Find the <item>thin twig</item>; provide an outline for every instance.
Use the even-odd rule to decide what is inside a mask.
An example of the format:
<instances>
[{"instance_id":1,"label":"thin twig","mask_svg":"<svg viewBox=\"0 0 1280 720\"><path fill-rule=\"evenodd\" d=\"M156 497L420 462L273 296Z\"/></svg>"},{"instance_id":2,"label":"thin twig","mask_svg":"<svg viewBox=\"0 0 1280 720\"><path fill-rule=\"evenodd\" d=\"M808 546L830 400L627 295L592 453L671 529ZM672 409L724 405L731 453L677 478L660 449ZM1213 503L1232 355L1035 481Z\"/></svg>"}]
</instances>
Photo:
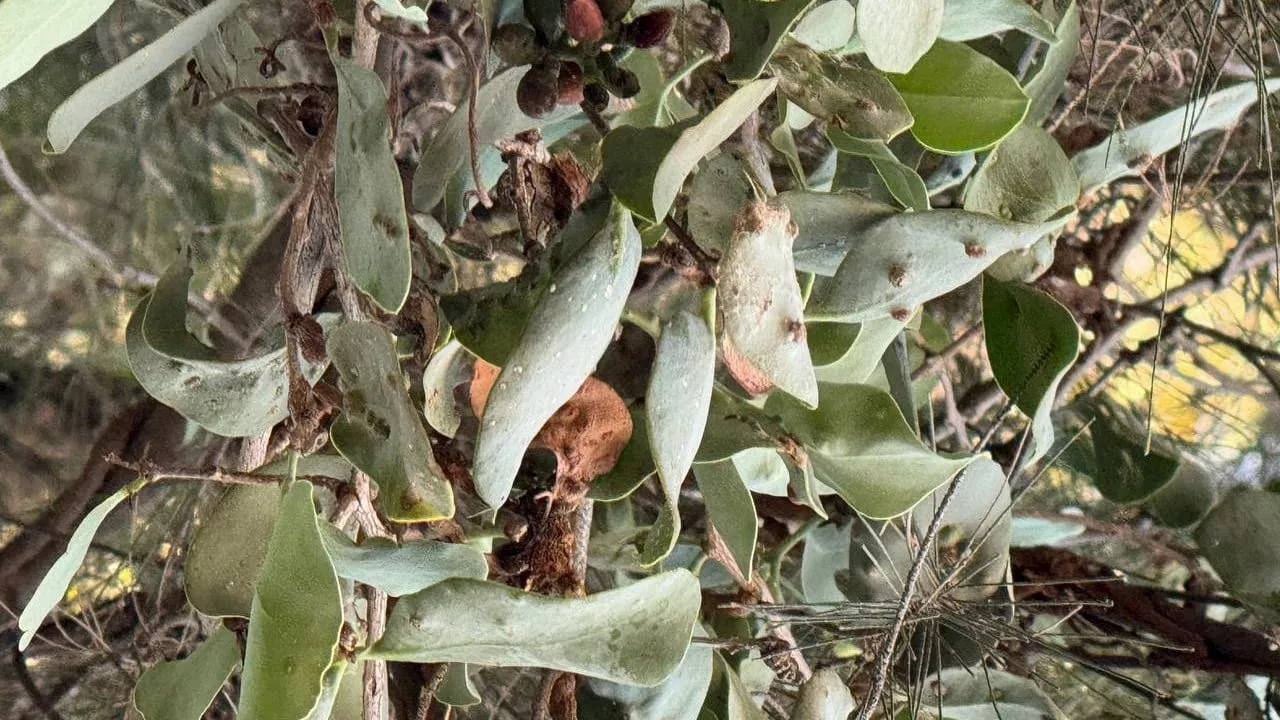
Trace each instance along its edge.
<instances>
[{"instance_id":1,"label":"thin twig","mask_svg":"<svg viewBox=\"0 0 1280 720\"><path fill-rule=\"evenodd\" d=\"M44 715L49 720L63 720L53 703L43 694L30 676L23 654L15 644L12 649L12 662L17 679L33 703Z\"/></svg>"},{"instance_id":2,"label":"thin twig","mask_svg":"<svg viewBox=\"0 0 1280 720\"><path fill-rule=\"evenodd\" d=\"M475 186L474 192L479 202L486 208L491 208L494 204L485 186L479 162L479 140L477 126L477 108L478 90L482 80L480 67L471 49L453 26L437 26L430 28L441 32L455 44L463 55L470 77L468 93L467 124L470 154L470 163Z\"/></svg>"},{"instance_id":3,"label":"thin twig","mask_svg":"<svg viewBox=\"0 0 1280 720\"><path fill-rule=\"evenodd\" d=\"M856 720L867 720L883 695L893 661L894 651L899 637L908 620L917 585L942 525L942 520L949 506L955 498L968 473L963 471L951 483L942 497L928 526L904 582L894 621L880 647L871 692L861 703Z\"/></svg>"}]
</instances>

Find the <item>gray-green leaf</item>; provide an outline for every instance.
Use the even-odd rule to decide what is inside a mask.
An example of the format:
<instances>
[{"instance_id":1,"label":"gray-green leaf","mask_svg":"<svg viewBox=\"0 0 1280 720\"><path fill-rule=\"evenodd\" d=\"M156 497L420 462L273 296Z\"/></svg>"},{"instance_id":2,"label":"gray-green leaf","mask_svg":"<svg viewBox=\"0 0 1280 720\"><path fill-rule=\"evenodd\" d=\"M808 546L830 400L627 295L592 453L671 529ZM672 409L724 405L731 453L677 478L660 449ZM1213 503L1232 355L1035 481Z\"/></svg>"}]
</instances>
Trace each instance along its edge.
<instances>
[{"instance_id":1,"label":"gray-green leaf","mask_svg":"<svg viewBox=\"0 0 1280 720\"><path fill-rule=\"evenodd\" d=\"M825 668L814 673L811 678L802 685L795 705L790 716L791 720L846 720L855 707L855 702L845 680L833 668Z\"/></svg>"},{"instance_id":2,"label":"gray-green leaf","mask_svg":"<svg viewBox=\"0 0 1280 720\"><path fill-rule=\"evenodd\" d=\"M1010 251L1028 246L1041 236L1056 229L1061 223L1061 219L1039 224L1012 223L985 215L956 210L935 210L921 213L903 213L881 220L853 239L850 249L831 280L815 293L806 311L809 318L815 320L858 322L909 313L926 301L946 293L973 279L1000 256Z\"/></svg>"},{"instance_id":3,"label":"gray-green leaf","mask_svg":"<svg viewBox=\"0 0 1280 720\"><path fill-rule=\"evenodd\" d=\"M342 417L331 427L330 434L334 445L343 456L379 484L381 507L389 519L401 522L423 522L453 517L455 507L452 489L435 460L428 437L406 392L390 331L375 323L348 322L331 332L327 344L329 354L341 377L346 403Z\"/></svg>"},{"instance_id":4,"label":"gray-green leaf","mask_svg":"<svg viewBox=\"0 0 1280 720\"><path fill-rule=\"evenodd\" d=\"M1075 168L1056 140L1046 130L1024 124L1003 140L988 156L971 180L966 190L964 207L967 211L984 213L1005 219L1030 223L1043 222L1073 206L1080 195L1080 183Z\"/></svg>"},{"instance_id":5,"label":"gray-green leaf","mask_svg":"<svg viewBox=\"0 0 1280 720\"><path fill-rule=\"evenodd\" d=\"M477 440L473 470L475 486L480 497L495 508L506 502L521 460L529 444L546 421L578 391L609 344L640 264L641 240L628 211L615 204L603 228L555 274L546 294L540 299L519 342L503 368L488 399Z\"/></svg>"},{"instance_id":6,"label":"gray-green leaf","mask_svg":"<svg viewBox=\"0 0 1280 720\"><path fill-rule=\"evenodd\" d=\"M733 462L729 459L711 463L697 464L694 469L694 475L704 499L709 523L718 532L744 576L751 579L758 528L758 519L751 493L746 487Z\"/></svg>"},{"instance_id":7,"label":"gray-green leaf","mask_svg":"<svg viewBox=\"0 0 1280 720\"><path fill-rule=\"evenodd\" d=\"M254 596L245 651L239 709L242 718L301 718L309 713L321 695L325 673L332 663L343 624L342 595L338 579L321 540L310 482L297 480L285 496Z\"/></svg>"},{"instance_id":8,"label":"gray-green leaf","mask_svg":"<svg viewBox=\"0 0 1280 720\"><path fill-rule=\"evenodd\" d=\"M189 547L183 577L184 586L189 603L202 613L214 617L248 617L251 611L254 588L267 552L268 546L279 512L283 492L278 484L238 485L227 488L207 516L203 516Z\"/></svg>"},{"instance_id":9,"label":"gray-green leaf","mask_svg":"<svg viewBox=\"0 0 1280 720\"><path fill-rule=\"evenodd\" d=\"M857 9L857 22L858 36L871 63L880 70L890 73L908 73L935 43L941 29L944 15L944 0L861 0Z\"/></svg>"},{"instance_id":10,"label":"gray-green leaf","mask_svg":"<svg viewBox=\"0 0 1280 720\"><path fill-rule=\"evenodd\" d=\"M805 338L804 307L792 255L792 247L796 232L787 206L753 203L740 213L731 243L720 265L721 274L716 298L719 313L724 323L722 339L726 354L731 352L745 361L765 380L811 407L817 404L817 383Z\"/></svg>"},{"instance_id":11,"label":"gray-green leaf","mask_svg":"<svg viewBox=\"0 0 1280 720\"><path fill-rule=\"evenodd\" d=\"M384 636L368 652L369 657L410 662L463 662L504 667L523 666L550 668L627 684L653 686L665 680L684 658L700 608L701 596L697 577L681 569L649 577L628 586L579 598L563 598L527 593L500 584L453 578L401 599L391 612Z\"/></svg>"},{"instance_id":12,"label":"gray-green leaf","mask_svg":"<svg viewBox=\"0 0 1280 720\"><path fill-rule=\"evenodd\" d=\"M1063 93L1067 76L1078 52L1081 38L1079 5L1073 0L1064 13L1055 30L1055 40L1049 47L1041 64L1025 85L1025 91L1032 101L1024 122L1030 125L1038 125L1046 119Z\"/></svg>"},{"instance_id":13,"label":"gray-green leaf","mask_svg":"<svg viewBox=\"0 0 1280 720\"><path fill-rule=\"evenodd\" d=\"M804 191L788 191L780 194L777 199L787 206L800 232L793 242L794 261L798 270L824 276L833 276L851 248L878 222L899 213L894 206L871 200L857 193L824 193Z\"/></svg>"},{"instance_id":14,"label":"gray-green leaf","mask_svg":"<svg viewBox=\"0 0 1280 720\"><path fill-rule=\"evenodd\" d=\"M771 57L801 15L814 4L815 0L780 0L773 2L761 2L757 0L719 0L718 4L730 31L730 54L725 61L725 74L731 82L743 82L755 79L760 74Z\"/></svg>"},{"instance_id":15,"label":"gray-green leaf","mask_svg":"<svg viewBox=\"0 0 1280 720\"><path fill-rule=\"evenodd\" d=\"M666 216L689 174L703 157L720 146L773 91L779 81L772 78L755 81L739 89L704 118L696 123L689 122L662 128L618 127L606 136L601 149L603 163L602 178L619 201L641 217L655 222Z\"/></svg>"},{"instance_id":16,"label":"gray-green leaf","mask_svg":"<svg viewBox=\"0 0 1280 720\"><path fill-rule=\"evenodd\" d=\"M40 59L56 48L72 40L91 26L112 5L112 0L7 0L0 4L0 91L19 78L35 66Z\"/></svg>"},{"instance_id":17,"label":"gray-green leaf","mask_svg":"<svg viewBox=\"0 0 1280 720\"><path fill-rule=\"evenodd\" d=\"M99 527L111 510L140 488L132 484L109 496L91 510L79 524L69 539L66 549L57 559L42 579L19 617L18 629L23 632L18 642L18 651L24 651L46 618L62 600L69 586L83 562L88 550Z\"/></svg>"},{"instance_id":18,"label":"gray-green leaf","mask_svg":"<svg viewBox=\"0 0 1280 720\"><path fill-rule=\"evenodd\" d=\"M326 550L337 574L341 577L376 587L393 597L399 597L416 592L446 579L456 577L484 579L489 571L484 555L480 551L468 545L427 540L412 540L399 544L385 538L369 538L358 545L331 525L324 523L321 527L321 535Z\"/></svg>"},{"instance_id":19,"label":"gray-green leaf","mask_svg":"<svg viewBox=\"0 0 1280 720\"><path fill-rule=\"evenodd\" d=\"M457 432L463 420L454 395L455 388L470 379L468 357L468 353L460 343L454 340L443 347L432 356L423 373L424 416L430 426L442 435L452 438Z\"/></svg>"},{"instance_id":20,"label":"gray-green leaf","mask_svg":"<svg viewBox=\"0 0 1280 720\"><path fill-rule=\"evenodd\" d=\"M864 516L879 519L895 517L904 513L973 462L977 456L947 458L929 451L911 431L893 399L884 391L865 385L824 385L820 386L821 400L817 410L808 410L778 394L771 396L765 412L780 416L782 422L803 444L813 465L817 479L833 489L851 506Z\"/></svg>"},{"instance_id":21,"label":"gray-green leaf","mask_svg":"<svg viewBox=\"0 0 1280 720\"><path fill-rule=\"evenodd\" d=\"M1139 173L1148 162L1204 133L1225 129L1233 125L1244 111L1260 100L1261 88L1268 94L1280 92L1280 78L1272 78L1260 83L1246 82L1218 91L1131 128L1119 130L1096 145L1079 153L1073 158L1084 192L1090 192L1114 180Z\"/></svg>"},{"instance_id":22,"label":"gray-green leaf","mask_svg":"<svg viewBox=\"0 0 1280 720\"><path fill-rule=\"evenodd\" d=\"M1268 608L1272 613L1280 612L1280 494L1262 490L1248 489L1230 493L1213 509L1197 528L1195 535L1200 550L1233 594L1250 603Z\"/></svg>"},{"instance_id":23,"label":"gray-green leaf","mask_svg":"<svg viewBox=\"0 0 1280 720\"><path fill-rule=\"evenodd\" d=\"M187 657L181 660L162 662L145 670L139 678L133 691L132 700L134 707L145 720L195 720L201 717L240 661L240 648L234 633L219 625L208 638Z\"/></svg>"},{"instance_id":24,"label":"gray-green leaf","mask_svg":"<svg viewBox=\"0 0 1280 720\"><path fill-rule=\"evenodd\" d=\"M902 163L892 152L884 142L879 140L863 140L836 128L830 128L828 132L828 138L836 150L847 154L867 158L873 165L893 197L907 209L923 212L929 210L929 194L923 179L911 168Z\"/></svg>"},{"instance_id":25,"label":"gray-green leaf","mask_svg":"<svg viewBox=\"0 0 1280 720\"><path fill-rule=\"evenodd\" d=\"M905 101L884 74L826 56L804 47L793 46L779 51L769 65L779 77L779 87L787 98L813 116L856 137L886 141L900 134L912 125L912 116Z\"/></svg>"},{"instance_id":26,"label":"gray-green leaf","mask_svg":"<svg viewBox=\"0 0 1280 720\"><path fill-rule=\"evenodd\" d=\"M64 152L86 126L105 110L138 90L188 53L245 1L243 0L216 0L180 23L155 41L134 53L81 87L53 111L47 127L47 148L54 153Z\"/></svg>"},{"instance_id":27,"label":"gray-green leaf","mask_svg":"<svg viewBox=\"0 0 1280 720\"><path fill-rule=\"evenodd\" d=\"M959 42L983 37L1011 29L1018 30L1047 43L1055 42L1054 28L1038 11L1022 0L967 0L958 2L954 0L946 3L939 36L944 39Z\"/></svg>"},{"instance_id":28,"label":"gray-green leaf","mask_svg":"<svg viewBox=\"0 0 1280 720\"><path fill-rule=\"evenodd\" d=\"M393 314L398 312L408 295L412 268L404 192L398 168L391 150L386 92L377 74L341 56L334 47L330 53L338 84L337 134L335 148L334 191L348 271L354 284L383 309Z\"/></svg>"}]
</instances>

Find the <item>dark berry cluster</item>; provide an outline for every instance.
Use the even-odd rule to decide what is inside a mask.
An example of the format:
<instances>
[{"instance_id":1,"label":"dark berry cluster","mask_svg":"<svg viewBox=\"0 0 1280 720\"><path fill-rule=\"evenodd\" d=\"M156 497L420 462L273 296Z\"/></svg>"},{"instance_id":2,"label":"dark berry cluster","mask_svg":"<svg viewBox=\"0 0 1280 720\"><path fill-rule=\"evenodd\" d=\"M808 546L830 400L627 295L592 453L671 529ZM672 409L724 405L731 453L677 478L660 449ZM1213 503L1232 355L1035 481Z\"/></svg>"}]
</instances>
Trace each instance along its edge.
<instances>
[{"instance_id":1,"label":"dark berry cluster","mask_svg":"<svg viewBox=\"0 0 1280 720\"><path fill-rule=\"evenodd\" d=\"M633 97L640 90L638 76L618 64L632 49L654 47L665 39L675 22L676 14L672 8L660 8L626 21L634 0L524 0L524 12L531 25L512 23L499 26L492 37L492 49L507 64L532 66L517 87L517 103L523 113L536 119L548 115L559 105L581 105L596 113L608 106L610 94L623 99Z\"/></svg>"}]
</instances>

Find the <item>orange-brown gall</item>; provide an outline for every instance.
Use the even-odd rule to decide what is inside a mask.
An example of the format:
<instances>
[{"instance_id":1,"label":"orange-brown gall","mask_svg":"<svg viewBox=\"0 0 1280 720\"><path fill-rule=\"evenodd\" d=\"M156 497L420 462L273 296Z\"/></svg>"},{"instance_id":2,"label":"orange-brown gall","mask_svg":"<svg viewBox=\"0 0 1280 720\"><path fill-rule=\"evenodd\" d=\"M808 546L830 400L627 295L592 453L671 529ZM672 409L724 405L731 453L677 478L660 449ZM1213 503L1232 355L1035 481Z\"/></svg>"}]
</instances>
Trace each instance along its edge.
<instances>
[{"instance_id":1,"label":"orange-brown gall","mask_svg":"<svg viewBox=\"0 0 1280 720\"><path fill-rule=\"evenodd\" d=\"M974 259L985 257L987 253L986 247L974 240L970 240L965 243L965 252L967 256Z\"/></svg>"},{"instance_id":2,"label":"orange-brown gall","mask_svg":"<svg viewBox=\"0 0 1280 720\"><path fill-rule=\"evenodd\" d=\"M911 312L908 308L898 307L891 310L890 314L893 319L899 322L904 322L910 318Z\"/></svg>"}]
</instances>

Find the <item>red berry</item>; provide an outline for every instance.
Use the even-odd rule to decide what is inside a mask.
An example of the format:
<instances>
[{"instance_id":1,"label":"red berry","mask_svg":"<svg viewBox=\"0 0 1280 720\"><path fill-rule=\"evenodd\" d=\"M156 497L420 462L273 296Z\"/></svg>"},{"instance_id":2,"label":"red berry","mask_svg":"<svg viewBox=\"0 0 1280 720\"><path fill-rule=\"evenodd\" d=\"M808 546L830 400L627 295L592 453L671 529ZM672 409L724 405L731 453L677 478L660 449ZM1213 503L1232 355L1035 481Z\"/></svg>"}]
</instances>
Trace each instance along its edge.
<instances>
[{"instance_id":1,"label":"red berry","mask_svg":"<svg viewBox=\"0 0 1280 720\"><path fill-rule=\"evenodd\" d=\"M563 62L560 67L558 78L558 105L579 105L583 100L583 73L581 68L576 62Z\"/></svg>"},{"instance_id":2,"label":"red berry","mask_svg":"<svg viewBox=\"0 0 1280 720\"><path fill-rule=\"evenodd\" d=\"M661 43L667 36L674 25L676 18L676 12L671 8L662 8L641 16L624 26L623 35L626 41L636 48L644 49L653 47Z\"/></svg>"},{"instance_id":3,"label":"red berry","mask_svg":"<svg viewBox=\"0 0 1280 720\"><path fill-rule=\"evenodd\" d=\"M604 37L605 25L603 16L599 7L594 0L564 0L564 19L566 28L570 36L579 42L585 44L596 44Z\"/></svg>"}]
</instances>

